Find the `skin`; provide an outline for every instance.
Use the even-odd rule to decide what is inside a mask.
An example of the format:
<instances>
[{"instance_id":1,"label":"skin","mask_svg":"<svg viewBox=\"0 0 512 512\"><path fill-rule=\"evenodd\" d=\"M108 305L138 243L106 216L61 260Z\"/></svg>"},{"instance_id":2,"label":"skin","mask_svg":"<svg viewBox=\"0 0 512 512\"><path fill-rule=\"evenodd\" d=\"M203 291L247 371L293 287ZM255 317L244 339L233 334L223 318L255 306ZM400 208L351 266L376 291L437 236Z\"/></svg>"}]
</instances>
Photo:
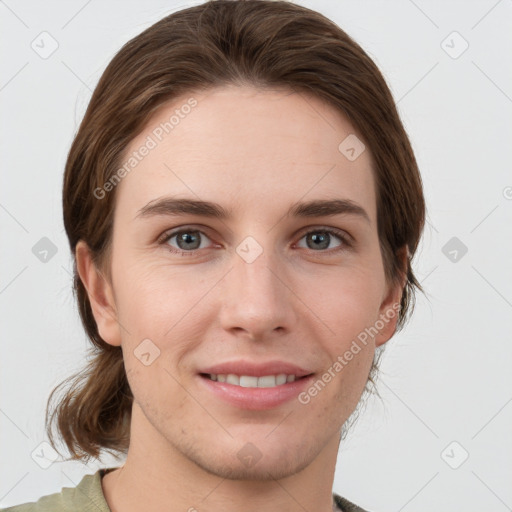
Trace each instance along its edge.
<instances>
[{"instance_id":1,"label":"skin","mask_svg":"<svg viewBox=\"0 0 512 512\"><path fill-rule=\"evenodd\" d=\"M134 397L130 445L125 466L104 476L102 483L106 499L112 511L161 510L172 511L199 510L331 511L333 479L342 425L354 410L365 387L376 347L388 341L396 329L396 314L308 405L293 399L273 409L261 411L244 410L225 403L198 384L197 371L203 366L243 357L251 360L278 359L288 361L321 375L349 348L353 340L400 300L404 283L392 285L386 282L377 232L376 199L370 150L366 149L355 161L349 161L337 148L347 135L357 133L342 114L315 97L282 90L260 90L246 86L230 86L177 98L157 112L143 132L132 141L128 153L140 147L154 128L192 95L199 103L117 186L111 267L112 281L105 280L92 263L86 244L79 242L76 251L78 270L88 292L100 335L108 343L122 348L128 378ZM213 201L233 210L235 216L227 221L190 215L134 219L139 209L164 194ZM299 200L348 198L367 210L369 221L354 215L307 218L284 217L289 206ZM180 250L176 236L161 245L156 240L168 230L182 226L201 231L201 246L192 256L172 253L170 249ZM316 249L305 233L313 229L338 228L356 239L351 248L332 235L327 248ZM133 353L142 340L149 338L159 348L161 355L146 367ZM251 235L264 250L250 265L236 253L236 247ZM246 468L236 455L249 441L260 451L260 461Z\"/></svg>"}]
</instances>

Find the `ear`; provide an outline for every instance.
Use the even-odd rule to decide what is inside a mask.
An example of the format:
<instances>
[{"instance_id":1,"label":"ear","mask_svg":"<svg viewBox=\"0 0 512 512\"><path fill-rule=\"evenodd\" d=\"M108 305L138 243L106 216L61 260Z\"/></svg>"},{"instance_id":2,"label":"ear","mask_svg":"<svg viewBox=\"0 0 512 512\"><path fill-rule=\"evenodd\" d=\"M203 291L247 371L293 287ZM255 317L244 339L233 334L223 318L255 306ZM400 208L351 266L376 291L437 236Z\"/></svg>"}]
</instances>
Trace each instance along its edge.
<instances>
[{"instance_id":1,"label":"ear","mask_svg":"<svg viewBox=\"0 0 512 512\"><path fill-rule=\"evenodd\" d=\"M120 327L117 318L117 313L112 286L93 262L90 251L86 243L81 239L77 244L75 254L79 276L87 292L91 307L97 326L99 334L104 341L114 346L120 346L121 342Z\"/></svg>"},{"instance_id":2,"label":"ear","mask_svg":"<svg viewBox=\"0 0 512 512\"><path fill-rule=\"evenodd\" d=\"M386 293L379 309L379 318L375 323L380 326L382 322L384 325L375 337L375 343L377 347L382 345L388 341L395 333L400 309L401 300L407 277L408 250L407 246L404 246L397 252L396 257L400 259L402 273L401 279L397 282L388 284L386 288Z\"/></svg>"}]
</instances>

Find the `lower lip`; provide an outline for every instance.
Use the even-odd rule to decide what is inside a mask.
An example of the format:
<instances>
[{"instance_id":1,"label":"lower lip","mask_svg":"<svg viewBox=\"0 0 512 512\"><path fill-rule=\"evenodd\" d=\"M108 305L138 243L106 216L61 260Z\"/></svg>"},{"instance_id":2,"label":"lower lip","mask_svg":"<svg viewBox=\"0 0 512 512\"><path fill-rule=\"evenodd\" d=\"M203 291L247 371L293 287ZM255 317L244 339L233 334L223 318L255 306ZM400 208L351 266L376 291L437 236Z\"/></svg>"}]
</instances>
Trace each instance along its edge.
<instances>
[{"instance_id":1,"label":"lower lip","mask_svg":"<svg viewBox=\"0 0 512 512\"><path fill-rule=\"evenodd\" d=\"M239 408L251 410L262 410L275 408L297 397L301 391L308 386L313 378L313 374L297 380L273 387L267 388L253 388L243 387L222 382L214 381L199 374L199 379L208 390L223 400Z\"/></svg>"}]
</instances>

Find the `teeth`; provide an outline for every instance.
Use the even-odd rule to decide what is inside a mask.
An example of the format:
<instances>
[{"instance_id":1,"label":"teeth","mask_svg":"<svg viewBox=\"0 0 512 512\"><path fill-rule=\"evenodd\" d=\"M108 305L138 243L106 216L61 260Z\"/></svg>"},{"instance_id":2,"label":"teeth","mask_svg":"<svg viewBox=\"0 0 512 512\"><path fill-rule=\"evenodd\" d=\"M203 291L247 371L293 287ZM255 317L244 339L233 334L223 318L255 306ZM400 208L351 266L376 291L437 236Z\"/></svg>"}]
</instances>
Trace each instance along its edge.
<instances>
[{"instance_id":1,"label":"teeth","mask_svg":"<svg viewBox=\"0 0 512 512\"><path fill-rule=\"evenodd\" d=\"M276 376L276 383L277 385L281 385L287 382L288 382L288 378L289 377L290 377L290 381L289 382L293 382L295 380L295 376L293 375L286 376L288 375L285 374L280 374Z\"/></svg>"},{"instance_id":2,"label":"teeth","mask_svg":"<svg viewBox=\"0 0 512 512\"><path fill-rule=\"evenodd\" d=\"M243 387L258 388L267 388L282 385L288 382L294 382L296 379L295 375L291 375L283 374L262 376L260 377L244 375L240 376L233 374L209 374L209 378L215 381L222 382Z\"/></svg>"},{"instance_id":3,"label":"teeth","mask_svg":"<svg viewBox=\"0 0 512 512\"><path fill-rule=\"evenodd\" d=\"M258 387L258 377L248 376L240 376L239 381L239 385L242 387Z\"/></svg>"},{"instance_id":4,"label":"teeth","mask_svg":"<svg viewBox=\"0 0 512 512\"><path fill-rule=\"evenodd\" d=\"M263 376L256 379L257 383L255 387L275 387L277 383L277 377L272 375L268 375L270 376ZM282 385L282 382L278 383Z\"/></svg>"},{"instance_id":5,"label":"teeth","mask_svg":"<svg viewBox=\"0 0 512 512\"><path fill-rule=\"evenodd\" d=\"M226 383L236 385L240 385L240 380L238 376L233 374L228 374L226 377Z\"/></svg>"}]
</instances>

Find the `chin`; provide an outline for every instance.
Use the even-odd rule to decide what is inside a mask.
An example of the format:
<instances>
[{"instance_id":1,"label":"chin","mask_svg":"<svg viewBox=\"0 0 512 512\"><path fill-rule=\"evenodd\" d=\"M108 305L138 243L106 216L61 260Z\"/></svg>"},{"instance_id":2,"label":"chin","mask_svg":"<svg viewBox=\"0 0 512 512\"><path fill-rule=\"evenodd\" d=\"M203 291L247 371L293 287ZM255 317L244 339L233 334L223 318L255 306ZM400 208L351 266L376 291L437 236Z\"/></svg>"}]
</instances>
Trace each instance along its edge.
<instances>
[{"instance_id":1,"label":"chin","mask_svg":"<svg viewBox=\"0 0 512 512\"><path fill-rule=\"evenodd\" d=\"M277 439L272 442L262 439L253 443L248 436L246 441L241 442L239 437L236 441L232 440L236 447L217 444L217 451L212 451L212 441L201 450L195 442L193 446L179 446L180 451L192 462L207 473L229 480L271 481L288 477L300 472L310 465L321 450L321 446L315 449L309 438L307 446L305 443L286 446L284 439Z\"/></svg>"},{"instance_id":2,"label":"chin","mask_svg":"<svg viewBox=\"0 0 512 512\"><path fill-rule=\"evenodd\" d=\"M293 460L284 459L278 455L270 460L264 456L252 466L244 466L235 456L235 462L232 457L228 460L224 460L220 457L214 460L201 458L193 461L205 471L211 474L228 480L247 481L264 481L277 480L291 476L300 472L306 468L312 461L295 456Z\"/></svg>"}]
</instances>

